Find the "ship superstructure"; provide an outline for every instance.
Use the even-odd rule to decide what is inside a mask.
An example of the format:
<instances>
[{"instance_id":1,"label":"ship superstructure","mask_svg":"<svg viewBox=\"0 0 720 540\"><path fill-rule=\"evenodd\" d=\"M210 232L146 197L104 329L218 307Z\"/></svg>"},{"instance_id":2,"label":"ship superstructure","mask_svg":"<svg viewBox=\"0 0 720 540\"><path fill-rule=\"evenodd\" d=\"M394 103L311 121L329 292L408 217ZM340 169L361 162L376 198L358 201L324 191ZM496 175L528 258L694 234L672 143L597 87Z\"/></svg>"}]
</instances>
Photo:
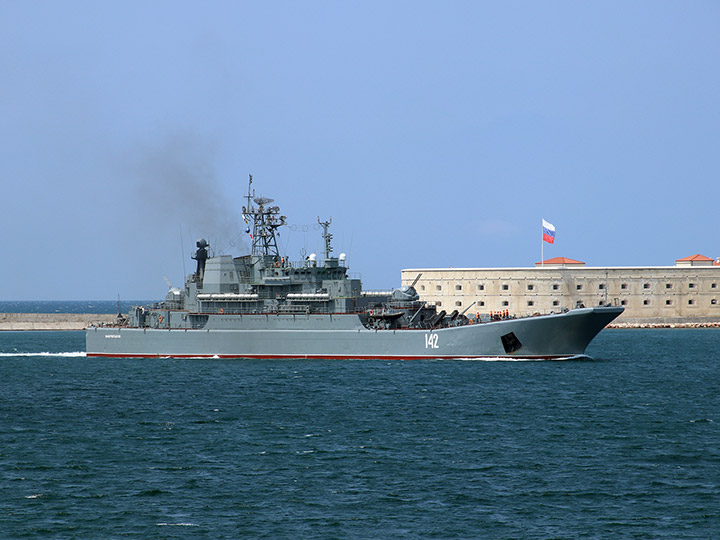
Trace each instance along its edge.
<instances>
[{"instance_id":1,"label":"ship superstructure","mask_svg":"<svg viewBox=\"0 0 720 540\"><path fill-rule=\"evenodd\" d=\"M509 317L470 318L456 310L449 314L421 301L413 284L385 293L363 293L360 279L349 277L345 254L334 257L330 227L332 220L317 221L323 231L324 251L322 260L312 253L300 261L291 261L278 250L277 230L286 225L286 220L272 199L255 196L250 177L243 214L251 240L251 253L237 258L227 255L209 256L209 243L203 239L196 241L196 271L188 276L183 289L171 287L164 301L150 306L136 306L113 327L89 327L86 334L87 354L91 356L144 356L271 358L296 357L330 358L454 358L503 356L537 358L552 358L582 355L590 341L607 324L621 313L623 308L603 306L521 319Z\"/></svg>"}]
</instances>

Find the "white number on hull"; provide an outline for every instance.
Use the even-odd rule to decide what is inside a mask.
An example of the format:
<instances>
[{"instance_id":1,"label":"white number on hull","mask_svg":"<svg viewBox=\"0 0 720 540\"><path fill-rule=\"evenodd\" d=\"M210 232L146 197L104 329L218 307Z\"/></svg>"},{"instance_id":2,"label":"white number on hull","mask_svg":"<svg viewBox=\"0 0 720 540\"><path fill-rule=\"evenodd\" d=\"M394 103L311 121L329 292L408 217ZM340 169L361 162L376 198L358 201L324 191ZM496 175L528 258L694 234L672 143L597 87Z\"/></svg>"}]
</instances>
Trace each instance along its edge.
<instances>
[{"instance_id":1,"label":"white number on hull","mask_svg":"<svg viewBox=\"0 0 720 540\"><path fill-rule=\"evenodd\" d=\"M425 347L427 348L431 348L435 349L439 348L438 345L438 334L432 333L430 334L425 334Z\"/></svg>"}]
</instances>

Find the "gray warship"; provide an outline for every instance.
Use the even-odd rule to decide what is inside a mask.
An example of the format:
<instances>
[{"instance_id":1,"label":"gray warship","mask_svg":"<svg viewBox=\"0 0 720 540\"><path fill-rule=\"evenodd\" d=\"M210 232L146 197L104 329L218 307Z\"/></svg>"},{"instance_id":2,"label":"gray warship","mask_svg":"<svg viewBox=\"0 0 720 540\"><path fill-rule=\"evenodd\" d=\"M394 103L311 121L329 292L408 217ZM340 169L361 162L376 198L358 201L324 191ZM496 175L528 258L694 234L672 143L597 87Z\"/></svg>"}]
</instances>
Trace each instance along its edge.
<instances>
[{"instance_id":1,"label":"gray warship","mask_svg":"<svg viewBox=\"0 0 720 540\"><path fill-rule=\"evenodd\" d=\"M135 306L112 325L90 325L86 330L86 356L101 357L166 357L271 359L294 358L333 359L461 359L470 358L556 359L582 357L592 339L625 308L614 306L582 307L557 313L518 318L510 316L468 316L456 310L450 313L423 302L412 284L384 293L362 291L361 280L350 277L344 253L333 257L331 222L318 220L324 242L324 257L320 261L314 253L299 261L291 261L279 252L276 231L287 223L272 199L255 196L250 175L244 213L251 239L251 253L243 256L209 255L207 242L203 239L196 242L196 271L188 276L183 289L171 287L164 301L148 306Z\"/></svg>"}]
</instances>

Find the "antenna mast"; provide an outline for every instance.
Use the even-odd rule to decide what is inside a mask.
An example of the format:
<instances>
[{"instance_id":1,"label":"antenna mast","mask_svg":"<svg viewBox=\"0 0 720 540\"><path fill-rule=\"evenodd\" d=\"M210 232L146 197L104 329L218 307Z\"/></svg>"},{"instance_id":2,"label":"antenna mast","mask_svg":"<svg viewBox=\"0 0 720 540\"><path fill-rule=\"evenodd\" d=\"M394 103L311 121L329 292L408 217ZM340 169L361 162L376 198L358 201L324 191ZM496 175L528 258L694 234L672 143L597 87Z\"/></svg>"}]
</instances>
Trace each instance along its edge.
<instances>
[{"instance_id":1,"label":"antenna mast","mask_svg":"<svg viewBox=\"0 0 720 540\"><path fill-rule=\"evenodd\" d=\"M333 250L331 243L333 236L332 234L328 232L329 225L332 223L332 216L328 221L322 222L318 216L318 223L324 228L323 237L325 244L325 260L330 259L330 254Z\"/></svg>"},{"instance_id":2,"label":"antenna mast","mask_svg":"<svg viewBox=\"0 0 720 540\"><path fill-rule=\"evenodd\" d=\"M251 173L250 175L249 173L248 193L244 198L248 199L247 200L247 212L251 212L253 211L252 204L252 199L254 195L254 191L251 195L251 187L253 178ZM246 207L243 207L243 211L245 214L246 210Z\"/></svg>"},{"instance_id":3,"label":"antenna mast","mask_svg":"<svg viewBox=\"0 0 720 540\"><path fill-rule=\"evenodd\" d=\"M267 206L275 200L269 198L261 197L255 197L255 192L251 189L252 179L252 175L249 175L248 193L245 197L247 200L247 206L243 206L243 214L253 219L252 249L251 254L263 257L270 257L279 261L280 257L275 234L275 230L285 224L286 217L279 214L280 209L276 206ZM256 208L252 203L258 204Z\"/></svg>"}]
</instances>

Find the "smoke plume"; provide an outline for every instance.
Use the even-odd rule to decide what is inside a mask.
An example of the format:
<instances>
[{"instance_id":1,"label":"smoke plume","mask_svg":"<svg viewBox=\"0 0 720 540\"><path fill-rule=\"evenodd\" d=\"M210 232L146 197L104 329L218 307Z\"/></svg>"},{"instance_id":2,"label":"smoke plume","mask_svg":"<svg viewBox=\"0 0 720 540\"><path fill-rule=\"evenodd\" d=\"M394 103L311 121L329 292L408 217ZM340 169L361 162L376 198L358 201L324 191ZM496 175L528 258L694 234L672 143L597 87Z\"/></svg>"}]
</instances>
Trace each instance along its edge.
<instances>
[{"instance_id":1,"label":"smoke plume","mask_svg":"<svg viewBox=\"0 0 720 540\"><path fill-rule=\"evenodd\" d=\"M247 249L240 209L241 203L229 200L216 173L217 150L212 144L189 135L174 135L158 144L137 149L128 159L129 172L133 182L135 209L146 218L153 217L150 222L176 232L180 228L186 236L184 242L186 246L200 237L206 238L216 254L224 252L236 254Z\"/></svg>"}]
</instances>

